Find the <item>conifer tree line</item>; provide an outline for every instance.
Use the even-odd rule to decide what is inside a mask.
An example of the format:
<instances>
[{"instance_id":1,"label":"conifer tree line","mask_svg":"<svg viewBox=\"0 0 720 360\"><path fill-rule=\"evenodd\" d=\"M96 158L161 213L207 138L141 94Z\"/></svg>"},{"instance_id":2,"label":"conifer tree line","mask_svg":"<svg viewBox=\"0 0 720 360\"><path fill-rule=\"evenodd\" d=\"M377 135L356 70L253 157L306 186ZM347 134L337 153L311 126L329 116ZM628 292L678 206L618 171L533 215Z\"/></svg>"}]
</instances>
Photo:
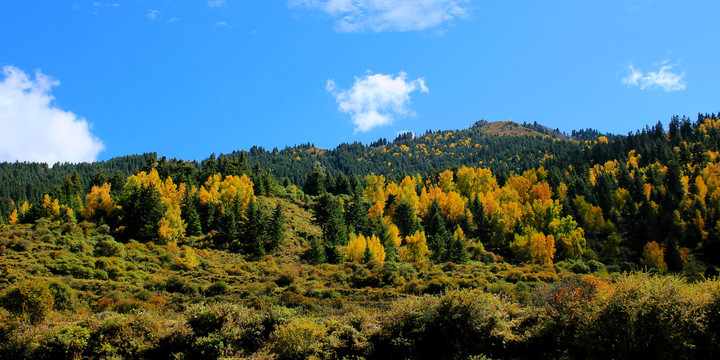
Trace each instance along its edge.
<instances>
[{"instance_id":1,"label":"conifer tree line","mask_svg":"<svg viewBox=\"0 0 720 360\"><path fill-rule=\"evenodd\" d=\"M575 133L584 140L563 140L535 125L504 123L488 134L488 124L479 122L468 130L429 132L419 137L403 135L391 142L380 140L369 146L348 143L326 152L308 144L269 152L257 147L247 151L211 157L199 163L157 157L153 154L112 160L102 164L58 165L50 169L25 163L1 164L2 179L10 179L17 169L17 178L30 179L23 194L7 192L2 210L2 223L32 222L42 217L71 222L89 221L106 225L116 239L174 243L194 237L198 246L210 246L260 257L283 246L286 216L282 201L293 201L311 209L322 236L307 235L305 260L312 263L422 261L463 263L471 260L523 262L545 264L560 260L598 261L625 269L644 267L673 271L707 265L711 275L720 260L720 122L716 114L702 114L694 121L684 117L673 117L666 128L661 123L623 136L606 136L590 129ZM57 168L66 174L63 182L48 189L51 179ZM118 168L111 176L106 175L106 166Z\"/></svg>"}]
</instances>

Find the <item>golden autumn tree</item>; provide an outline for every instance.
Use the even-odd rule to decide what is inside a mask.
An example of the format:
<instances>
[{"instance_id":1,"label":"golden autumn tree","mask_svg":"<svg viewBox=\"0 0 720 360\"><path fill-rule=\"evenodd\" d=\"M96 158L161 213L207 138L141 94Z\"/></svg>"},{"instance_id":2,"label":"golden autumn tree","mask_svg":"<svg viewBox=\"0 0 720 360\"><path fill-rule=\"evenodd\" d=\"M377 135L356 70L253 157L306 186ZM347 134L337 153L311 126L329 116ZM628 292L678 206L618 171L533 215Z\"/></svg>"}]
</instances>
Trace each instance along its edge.
<instances>
[{"instance_id":1,"label":"golden autumn tree","mask_svg":"<svg viewBox=\"0 0 720 360\"><path fill-rule=\"evenodd\" d=\"M43 200L43 208L45 216L51 219L56 219L60 217L60 208L59 204L58 199L53 199L46 193Z\"/></svg>"},{"instance_id":2,"label":"golden autumn tree","mask_svg":"<svg viewBox=\"0 0 720 360\"><path fill-rule=\"evenodd\" d=\"M452 191L457 190L454 182L454 172L450 170L447 170L439 174L438 179L438 185L445 193Z\"/></svg>"},{"instance_id":3,"label":"golden autumn tree","mask_svg":"<svg viewBox=\"0 0 720 360\"><path fill-rule=\"evenodd\" d=\"M521 261L535 263L543 265L552 265L555 252L555 239L553 235L546 235L531 228L524 228L524 235L516 234L515 239L511 245L511 249L516 258Z\"/></svg>"},{"instance_id":4,"label":"golden autumn tree","mask_svg":"<svg viewBox=\"0 0 720 360\"><path fill-rule=\"evenodd\" d=\"M18 214L17 209L13 209L13 210L9 217L8 224L12 225L14 224L18 224L19 222L19 218Z\"/></svg>"},{"instance_id":5,"label":"golden autumn tree","mask_svg":"<svg viewBox=\"0 0 720 360\"><path fill-rule=\"evenodd\" d=\"M420 217L425 217L428 213L433 202L437 202L444 216L450 220L457 222L465 213L465 200L459 193L452 191L445 193L442 188L431 185L428 187L422 189L418 201L419 206L418 213Z\"/></svg>"},{"instance_id":6,"label":"golden autumn tree","mask_svg":"<svg viewBox=\"0 0 720 360\"><path fill-rule=\"evenodd\" d=\"M96 221L102 218L106 220L119 208L115 204L110 194L111 190L111 186L108 182L100 186L93 186L89 194L85 198L85 204L81 211L81 216L88 221Z\"/></svg>"},{"instance_id":7,"label":"golden autumn tree","mask_svg":"<svg viewBox=\"0 0 720 360\"><path fill-rule=\"evenodd\" d=\"M362 235L356 236L354 234L350 234L349 239L350 237L345 257L346 261L357 262L361 262L363 263L372 260L383 263L386 256L385 250L377 236L373 235L366 237Z\"/></svg>"},{"instance_id":8,"label":"golden autumn tree","mask_svg":"<svg viewBox=\"0 0 720 360\"><path fill-rule=\"evenodd\" d=\"M664 259L665 252L658 242L653 241L648 243L644 245L643 256L641 262L646 266L650 268L659 269L657 270L667 271L668 267Z\"/></svg>"},{"instance_id":9,"label":"golden autumn tree","mask_svg":"<svg viewBox=\"0 0 720 360\"><path fill-rule=\"evenodd\" d=\"M473 197L473 195L480 193L487 193L497 189L498 185L496 180L489 169L477 168L477 169L464 166L457 171L457 188L462 196L469 199Z\"/></svg>"},{"instance_id":10,"label":"golden autumn tree","mask_svg":"<svg viewBox=\"0 0 720 360\"><path fill-rule=\"evenodd\" d=\"M380 203L384 204L386 200L385 189L385 177L381 175L370 174L365 177L365 181L366 185L363 196L375 203Z\"/></svg>"},{"instance_id":11,"label":"golden autumn tree","mask_svg":"<svg viewBox=\"0 0 720 360\"><path fill-rule=\"evenodd\" d=\"M243 209L246 209L248 204L254 195L253 182L244 174L239 177L234 175L223 178L220 173L209 177L205 183L198 191L199 199L202 204L211 203L220 205L221 209L223 213L230 208L237 197Z\"/></svg>"},{"instance_id":12,"label":"golden autumn tree","mask_svg":"<svg viewBox=\"0 0 720 360\"><path fill-rule=\"evenodd\" d=\"M421 262L426 260L430 252L427 244L427 240L424 232L418 231L413 235L406 237L406 244L400 254L400 259L404 261L411 262Z\"/></svg>"}]
</instances>

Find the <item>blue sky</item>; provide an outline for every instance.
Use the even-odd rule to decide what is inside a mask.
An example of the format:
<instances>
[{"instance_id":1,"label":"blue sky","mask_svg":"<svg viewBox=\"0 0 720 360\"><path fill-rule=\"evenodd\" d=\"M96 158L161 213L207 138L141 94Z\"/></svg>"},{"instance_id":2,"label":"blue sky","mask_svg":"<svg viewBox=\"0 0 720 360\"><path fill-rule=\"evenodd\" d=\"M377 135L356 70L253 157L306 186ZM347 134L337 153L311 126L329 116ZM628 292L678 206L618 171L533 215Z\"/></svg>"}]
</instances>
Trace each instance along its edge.
<instances>
[{"instance_id":1,"label":"blue sky","mask_svg":"<svg viewBox=\"0 0 720 360\"><path fill-rule=\"evenodd\" d=\"M479 119L537 122L566 131L589 127L620 134L669 119L674 114L696 116L698 112L720 111L719 29L713 16L720 13L719 1L611 0L607 1L353 0L217 0L177 1L127 0L93 1L11 0L0 3L0 131L8 140L0 144L0 161L86 161L152 151L171 157L197 159L258 145L270 149L310 142L329 149L343 142L370 142L382 137L393 139L398 132L466 128Z\"/></svg>"}]
</instances>

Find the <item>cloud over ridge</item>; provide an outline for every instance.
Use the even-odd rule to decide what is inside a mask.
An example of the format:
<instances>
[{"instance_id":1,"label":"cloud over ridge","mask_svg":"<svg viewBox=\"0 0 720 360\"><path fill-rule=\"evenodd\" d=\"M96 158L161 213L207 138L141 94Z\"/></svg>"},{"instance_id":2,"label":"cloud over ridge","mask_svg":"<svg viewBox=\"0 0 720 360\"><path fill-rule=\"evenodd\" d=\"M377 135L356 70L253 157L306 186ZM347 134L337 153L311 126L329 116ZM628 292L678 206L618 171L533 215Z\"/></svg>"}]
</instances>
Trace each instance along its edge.
<instances>
[{"instance_id":1,"label":"cloud over ridge","mask_svg":"<svg viewBox=\"0 0 720 360\"><path fill-rule=\"evenodd\" d=\"M324 13L336 20L336 31L351 33L371 31L372 32L399 31L416 31L434 28L458 18L465 18L468 14L468 8L463 6L468 0L289 0L289 5L293 7L304 8Z\"/></svg>"},{"instance_id":2,"label":"cloud over ridge","mask_svg":"<svg viewBox=\"0 0 720 360\"><path fill-rule=\"evenodd\" d=\"M90 126L87 121L71 112L60 109L53 105L54 98L51 94L51 87L59 85L58 81L38 71L34 80L21 70L11 66L4 66L2 71L4 78L0 83L0 134L3 134L3 139L0 143L0 161L19 161L45 162L51 165L57 162L88 162L95 161L98 155L104 148L103 143L90 132Z\"/></svg>"},{"instance_id":3,"label":"cloud over ridge","mask_svg":"<svg viewBox=\"0 0 720 360\"><path fill-rule=\"evenodd\" d=\"M373 74L369 72L361 77L355 77L355 82L351 88L346 90L338 88L333 80L327 80L326 89L331 92L337 101L339 111L350 115L355 126L355 132L366 132L376 127L392 124L395 116L410 114L410 93L417 91L425 93L429 92L423 78L407 81L407 73L401 72L397 75Z\"/></svg>"},{"instance_id":4,"label":"cloud over ridge","mask_svg":"<svg viewBox=\"0 0 720 360\"><path fill-rule=\"evenodd\" d=\"M686 84L683 80L685 73L683 72L679 74L671 72L674 65L667 65L667 60L662 62L660 69L656 72L649 72L645 73L635 68L632 64L628 66L629 74L621 80L622 83L631 86L636 86L643 90L650 89L656 89L661 88L667 92L685 90L686 88Z\"/></svg>"}]
</instances>

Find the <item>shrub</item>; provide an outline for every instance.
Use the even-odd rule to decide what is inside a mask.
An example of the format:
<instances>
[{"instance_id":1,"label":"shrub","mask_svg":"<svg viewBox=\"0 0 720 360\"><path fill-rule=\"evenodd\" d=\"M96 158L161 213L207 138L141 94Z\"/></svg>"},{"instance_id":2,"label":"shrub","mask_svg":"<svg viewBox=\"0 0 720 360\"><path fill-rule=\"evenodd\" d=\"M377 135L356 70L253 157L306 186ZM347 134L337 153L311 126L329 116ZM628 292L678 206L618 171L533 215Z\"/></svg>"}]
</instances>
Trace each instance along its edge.
<instances>
[{"instance_id":1,"label":"shrub","mask_svg":"<svg viewBox=\"0 0 720 360\"><path fill-rule=\"evenodd\" d=\"M46 283L34 281L27 281L17 285L6 292L0 299L0 304L9 311L19 316L27 319L34 324L42 322L53 307L54 303L54 298Z\"/></svg>"},{"instance_id":2,"label":"shrub","mask_svg":"<svg viewBox=\"0 0 720 360\"><path fill-rule=\"evenodd\" d=\"M699 358L701 354L695 352L694 337L703 331L699 310L705 298L697 287L688 285L681 279L671 276L660 277L641 273L619 278L615 285L597 297L594 306L598 307L583 324L577 344L579 356L592 359L603 359L607 358L624 359L646 358L665 359Z\"/></svg>"},{"instance_id":3,"label":"shrub","mask_svg":"<svg viewBox=\"0 0 720 360\"><path fill-rule=\"evenodd\" d=\"M327 351L330 344L331 339L326 336L328 331L324 325L313 319L307 318L294 318L287 323L279 326L276 331L272 333L271 340L271 350L278 355L278 359L307 359L313 357L323 357L322 354Z\"/></svg>"},{"instance_id":4,"label":"shrub","mask_svg":"<svg viewBox=\"0 0 720 360\"><path fill-rule=\"evenodd\" d=\"M211 353L225 355L243 350L252 351L257 350L269 335L272 325L271 316L239 305L224 303L217 304L201 304L191 305L186 312L188 324L195 334L196 338L193 348L196 353L206 354Z\"/></svg>"},{"instance_id":5,"label":"shrub","mask_svg":"<svg viewBox=\"0 0 720 360\"><path fill-rule=\"evenodd\" d=\"M230 292L230 287L226 282L222 281L216 281L208 287L205 291L205 295L207 296L211 296L224 295Z\"/></svg>"},{"instance_id":6,"label":"shrub","mask_svg":"<svg viewBox=\"0 0 720 360\"><path fill-rule=\"evenodd\" d=\"M192 283L185 278L174 275L165 280L164 285L164 289L169 292L180 293L191 295L197 295L199 292L198 286Z\"/></svg>"},{"instance_id":7,"label":"shrub","mask_svg":"<svg viewBox=\"0 0 720 360\"><path fill-rule=\"evenodd\" d=\"M68 284L58 281L54 281L48 284L48 288L54 300L54 309L59 310L68 310L76 308L76 296L75 292Z\"/></svg>"},{"instance_id":8,"label":"shrub","mask_svg":"<svg viewBox=\"0 0 720 360\"><path fill-rule=\"evenodd\" d=\"M125 257L125 249L123 244L115 241L109 236L101 236L95 245L93 253L95 257Z\"/></svg>"},{"instance_id":9,"label":"shrub","mask_svg":"<svg viewBox=\"0 0 720 360\"><path fill-rule=\"evenodd\" d=\"M516 339L513 329L519 323L522 313L517 306L496 296L479 291L458 290L449 292L440 298L426 296L421 298L409 298L396 302L381 321L381 329L376 338L376 353L386 358L406 358L429 359L462 358L472 355L483 354L502 353L503 345Z\"/></svg>"},{"instance_id":10,"label":"shrub","mask_svg":"<svg viewBox=\"0 0 720 360\"><path fill-rule=\"evenodd\" d=\"M76 326L68 326L60 329L51 337L42 344L38 350L39 356L46 359L79 359L86 349L90 338L90 331L84 327Z\"/></svg>"},{"instance_id":11,"label":"shrub","mask_svg":"<svg viewBox=\"0 0 720 360\"><path fill-rule=\"evenodd\" d=\"M589 260L587 263L588 266L591 272L600 272L604 270L606 268L604 264L596 260Z\"/></svg>"},{"instance_id":12,"label":"shrub","mask_svg":"<svg viewBox=\"0 0 720 360\"><path fill-rule=\"evenodd\" d=\"M160 320L147 313L137 313L135 314L113 314L103 319L95 332L91 334L91 343L94 353L94 357L105 357L142 358L145 353L155 348L160 338L161 333L164 327Z\"/></svg>"}]
</instances>

